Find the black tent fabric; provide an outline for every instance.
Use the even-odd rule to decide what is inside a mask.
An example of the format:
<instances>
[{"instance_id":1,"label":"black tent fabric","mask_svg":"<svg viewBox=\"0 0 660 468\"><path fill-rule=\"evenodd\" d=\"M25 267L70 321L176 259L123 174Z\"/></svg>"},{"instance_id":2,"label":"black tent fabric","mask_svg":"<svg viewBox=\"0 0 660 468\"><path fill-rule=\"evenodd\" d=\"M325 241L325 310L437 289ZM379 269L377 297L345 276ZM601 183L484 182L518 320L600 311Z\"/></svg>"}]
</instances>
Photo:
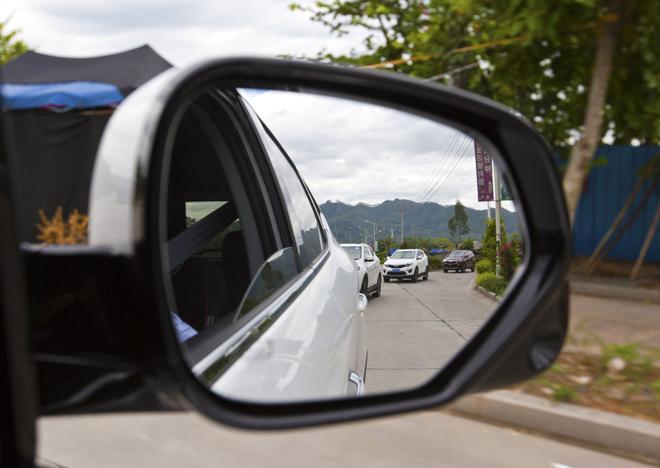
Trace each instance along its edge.
<instances>
[{"instance_id":1,"label":"black tent fabric","mask_svg":"<svg viewBox=\"0 0 660 468\"><path fill-rule=\"evenodd\" d=\"M147 44L138 48L115 54L103 56L84 58L73 58L53 56L30 51L9 62L2 67L2 81L6 83L31 84L82 81L87 81L107 83L115 85L125 97L148 80L173 66L159 55Z\"/></svg>"},{"instance_id":2,"label":"black tent fabric","mask_svg":"<svg viewBox=\"0 0 660 468\"><path fill-rule=\"evenodd\" d=\"M88 214L88 201L95 156L101 136L111 115L110 111L88 115L79 112L57 113L45 110L30 110L10 113L6 117L8 134L13 135L14 147L17 158L17 181L19 224L19 237L21 241L36 242L39 231L36 224L40 222L39 210L43 210L47 218L52 219L58 207L62 208L65 219L75 210L82 214Z\"/></svg>"},{"instance_id":3,"label":"black tent fabric","mask_svg":"<svg viewBox=\"0 0 660 468\"><path fill-rule=\"evenodd\" d=\"M15 110L3 112L7 126L7 139L16 157L19 235L20 242L40 242L37 225L40 221L40 209L50 220L60 206L65 222L75 209L82 215L88 215L88 200L95 157L101 137L112 112L112 108L98 108L92 111L75 109L64 113L43 109ZM145 82L172 66L147 45L135 49L112 55L87 58L64 58L29 52L0 67L0 81L13 84L38 84L58 82L101 82L116 86L125 97Z\"/></svg>"}]
</instances>

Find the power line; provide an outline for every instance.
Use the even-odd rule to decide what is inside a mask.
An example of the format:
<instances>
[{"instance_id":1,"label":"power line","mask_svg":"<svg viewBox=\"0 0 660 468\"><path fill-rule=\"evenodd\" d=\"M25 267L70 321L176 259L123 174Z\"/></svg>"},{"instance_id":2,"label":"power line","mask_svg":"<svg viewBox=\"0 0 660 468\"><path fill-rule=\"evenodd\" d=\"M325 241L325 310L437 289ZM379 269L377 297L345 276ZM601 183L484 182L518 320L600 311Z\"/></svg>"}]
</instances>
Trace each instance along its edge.
<instances>
[{"instance_id":1,"label":"power line","mask_svg":"<svg viewBox=\"0 0 660 468\"><path fill-rule=\"evenodd\" d=\"M447 172L446 176L442 182L435 191L432 195L433 196L438 193L447 188L452 181L454 176L459 172L459 168L462 169L465 165L466 161L469 161L469 158L463 157L467 148L469 147L470 141L472 139L466 138L462 143L462 144L457 150L457 154L459 155L458 160L455 166Z\"/></svg>"},{"instance_id":2,"label":"power line","mask_svg":"<svg viewBox=\"0 0 660 468\"><path fill-rule=\"evenodd\" d=\"M438 168L446 167L448 165L452 164L456 157L455 149L461 139L463 135L457 131L445 151L446 156L443 161L439 162ZM427 198L428 193L430 193L444 175L445 173L439 172L436 179L427 189L421 198L423 199Z\"/></svg>"},{"instance_id":3,"label":"power line","mask_svg":"<svg viewBox=\"0 0 660 468\"><path fill-rule=\"evenodd\" d=\"M434 194L439 192L440 190L444 190L453 179L454 175L457 173L458 169L464 165L467 158L464 158L465 151L470 144L472 140L467 136L461 143L461 144L456 150L458 157L458 161L456 165L451 169L447 173L445 178L439 185Z\"/></svg>"},{"instance_id":4,"label":"power line","mask_svg":"<svg viewBox=\"0 0 660 468\"><path fill-rule=\"evenodd\" d=\"M433 180L437 177L435 176L440 176L439 172L443 165L447 161L444 161L444 155L440 159L440 161L434 169L431 174L424 183L416 196L416 200L419 201L421 195L426 192L431 185L433 185ZM452 136L449 144L444 146L450 148L443 153L448 154L452 154L449 150L455 143L460 135L460 133L456 132Z\"/></svg>"},{"instance_id":5,"label":"power line","mask_svg":"<svg viewBox=\"0 0 660 468\"><path fill-rule=\"evenodd\" d=\"M444 186L450 180L450 174L454 173L457 167L462 161L462 151L467 141L471 138L462 134L462 138L459 144L455 150L454 158L452 160L452 165L443 175L429 191L425 194L424 198L427 200L431 200L439 190L439 188Z\"/></svg>"},{"instance_id":6,"label":"power line","mask_svg":"<svg viewBox=\"0 0 660 468\"><path fill-rule=\"evenodd\" d=\"M464 138L464 134L456 133L457 139L453 140L446 153L448 156L446 161L442 161L448 166L454 164L458 161L458 157L455 151L456 146L462 137ZM420 201L428 200L429 199L428 195L433 191L440 181L444 179L444 176L446 176L446 172L438 175L438 177L434 184L424 193L420 199Z\"/></svg>"}]
</instances>

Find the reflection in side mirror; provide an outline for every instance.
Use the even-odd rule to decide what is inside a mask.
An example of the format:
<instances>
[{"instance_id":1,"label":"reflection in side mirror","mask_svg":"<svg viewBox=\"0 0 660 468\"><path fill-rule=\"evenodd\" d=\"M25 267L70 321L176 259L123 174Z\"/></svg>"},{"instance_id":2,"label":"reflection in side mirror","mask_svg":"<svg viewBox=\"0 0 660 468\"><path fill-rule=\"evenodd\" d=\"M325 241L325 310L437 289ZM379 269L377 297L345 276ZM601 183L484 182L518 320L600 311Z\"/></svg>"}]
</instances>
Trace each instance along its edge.
<instances>
[{"instance_id":1,"label":"reflection in side mirror","mask_svg":"<svg viewBox=\"0 0 660 468\"><path fill-rule=\"evenodd\" d=\"M198 334L181 344L192 371L202 383L224 397L253 402L290 402L365 396L411 389L424 384L440 372L495 313L499 301L524 263L523 222L514 202L516 192L485 148L492 148L487 141L475 141L474 137L443 123L372 104L307 93L261 89L212 89L188 103L174 135L163 226L171 268L164 272L174 299L169 309ZM258 178L244 176L246 163L263 172ZM275 184L264 198L259 181ZM258 137L258 144L245 137L246 133Z\"/></svg>"}]
</instances>

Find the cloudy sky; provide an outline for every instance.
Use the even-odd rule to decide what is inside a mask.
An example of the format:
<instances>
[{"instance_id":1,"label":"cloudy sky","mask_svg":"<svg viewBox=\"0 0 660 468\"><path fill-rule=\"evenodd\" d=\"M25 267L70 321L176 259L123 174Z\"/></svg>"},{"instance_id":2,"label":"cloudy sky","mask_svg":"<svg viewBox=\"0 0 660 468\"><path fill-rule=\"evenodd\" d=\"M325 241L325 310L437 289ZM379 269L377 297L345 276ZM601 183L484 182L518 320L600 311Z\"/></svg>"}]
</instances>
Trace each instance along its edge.
<instances>
[{"instance_id":1,"label":"cloudy sky","mask_svg":"<svg viewBox=\"0 0 660 468\"><path fill-rule=\"evenodd\" d=\"M9 28L21 30L21 38L38 51L55 55L86 56L113 53L148 43L167 59L176 65L183 66L201 58L223 55L254 55L271 56L283 54L315 56L322 49L338 53L348 53L353 48L361 48L361 39L358 35L340 38L331 36L321 24L310 22L304 12L291 12L288 7L292 0L245 0L239 1L199 0L165 0L154 2L127 0L3 0L0 4L0 18L4 20L11 15ZM300 4L311 3L305 0L300 0Z\"/></svg>"},{"instance_id":2,"label":"cloudy sky","mask_svg":"<svg viewBox=\"0 0 660 468\"><path fill-rule=\"evenodd\" d=\"M471 142L449 128L394 111L311 96L284 96L270 92L252 99L255 107L290 152L319 201L337 199L350 203L362 202L373 203L396 197L452 204L459 198L468 206L486 208L476 201L475 170ZM288 7L292 0L244 0L240 2L189 0L185 2L170 0L150 3L131 0L3 0L0 4L0 19L9 19L9 29L20 29L20 37L38 52L68 56L89 56L113 53L148 43L160 54L177 66L185 66L201 58L238 55L274 56L280 54L314 56L320 50L348 54L353 48L360 52L362 37L351 35L340 38L330 35L324 27L309 20L304 12L291 12Z\"/></svg>"},{"instance_id":3,"label":"cloudy sky","mask_svg":"<svg viewBox=\"0 0 660 468\"><path fill-rule=\"evenodd\" d=\"M310 94L270 91L256 93L244 92L252 106L290 155L318 201L337 200L353 204L360 202L374 204L389 199L397 198L453 204L458 199L468 206L485 208L485 204L478 204L476 196L476 174L473 141L470 137L445 125L399 111L369 104Z\"/></svg>"}]
</instances>

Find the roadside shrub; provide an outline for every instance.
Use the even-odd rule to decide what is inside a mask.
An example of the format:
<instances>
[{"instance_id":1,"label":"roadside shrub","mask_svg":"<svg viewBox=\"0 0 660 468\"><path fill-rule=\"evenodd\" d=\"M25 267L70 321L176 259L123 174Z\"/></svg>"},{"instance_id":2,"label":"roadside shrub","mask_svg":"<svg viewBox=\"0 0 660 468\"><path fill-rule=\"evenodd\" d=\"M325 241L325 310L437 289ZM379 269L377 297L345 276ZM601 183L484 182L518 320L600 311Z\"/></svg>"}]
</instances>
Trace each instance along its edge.
<instances>
[{"instance_id":1,"label":"roadside shrub","mask_svg":"<svg viewBox=\"0 0 660 468\"><path fill-rule=\"evenodd\" d=\"M494 273L494 267L493 263L490 259L484 258L476 262L476 270L478 274L483 273L489 272Z\"/></svg>"},{"instance_id":2,"label":"roadside shrub","mask_svg":"<svg viewBox=\"0 0 660 468\"><path fill-rule=\"evenodd\" d=\"M501 245L500 254L500 260L501 270L504 277L508 280L512 278L515 271L520 262L520 259L517 254L511 243L505 243Z\"/></svg>"},{"instance_id":3,"label":"roadside shrub","mask_svg":"<svg viewBox=\"0 0 660 468\"><path fill-rule=\"evenodd\" d=\"M433 271L442 269L442 258L439 256L429 256L428 258L430 271Z\"/></svg>"},{"instance_id":4,"label":"roadside shrub","mask_svg":"<svg viewBox=\"0 0 660 468\"><path fill-rule=\"evenodd\" d=\"M579 395L576 390L570 387L563 385L561 385L553 389L552 397L555 401L562 402L568 402L579 401Z\"/></svg>"},{"instance_id":5,"label":"roadside shrub","mask_svg":"<svg viewBox=\"0 0 660 468\"><path fill-rule=\"evenodd\" d=\"M489 291L494 293L499 296L503 293L507 286L507 282L503 277L498 277L492 272L485 272L483 273L478 273L476 281L477 285Z\"/></svg>"},{"instance_id":6,"label":"roadside shrub","mask_svg":"<svg viewBox=\"0 0 660 468\"><path fill-rule=\"evenodd\" d=\"M474 241L471 239L466 239L461 242L461 249L469 250L473 251L474 249Z\"/></svg>"}]
</instances>

